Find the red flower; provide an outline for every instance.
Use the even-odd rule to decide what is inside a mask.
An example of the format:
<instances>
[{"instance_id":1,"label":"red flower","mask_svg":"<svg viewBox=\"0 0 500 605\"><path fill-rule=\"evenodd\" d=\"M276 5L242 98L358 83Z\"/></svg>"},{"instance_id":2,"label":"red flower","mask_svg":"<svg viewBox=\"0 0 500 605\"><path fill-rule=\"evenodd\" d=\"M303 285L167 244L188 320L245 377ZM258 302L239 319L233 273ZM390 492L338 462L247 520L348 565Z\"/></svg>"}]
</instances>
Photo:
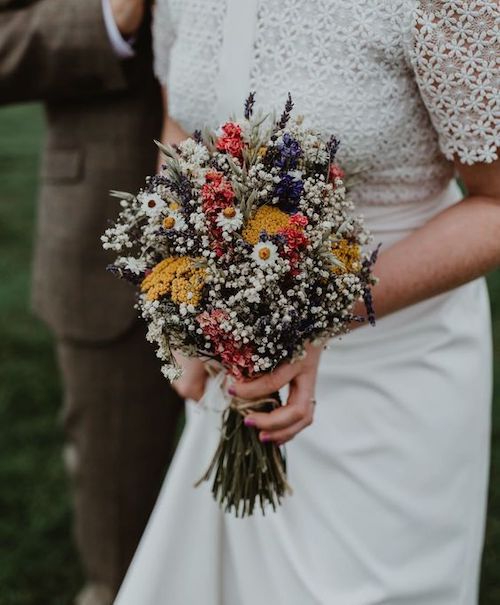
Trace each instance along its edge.
<instances>
[{"instance_id":1,"label":"red flower","mask_svg":"<svg viewBox=\"0 0 500 605\"><path fill-rule=\"evenodd\" d=\"M205 177L206 181L209 182L216 184L220 184L224 178L223 174L215 170L207 172L207 173Z\"/></svg>"},{"instance_id":2,"label":"red flower","mask_svg":"<svg viewBox=\"0 0 500 605\"><path fill-rule=\"evenodd\" d=\"M233 205L235 195L231 184L222 173L215 171L209 171L205 177L206 183L201 187L202 205L203 209L208 221L210 234L215 241L215 253L220 257L224 253L223 246L222 230L216 223L218 217L221 211L228 207Z\"/></svg>"},{"instance_id":3,"label":"red flower","mask_svg":"<svg viewBox=\"0 0 500 605\"><path fill-rule=\"evenodd\" d=\"M279 230L278 234L285 236L287 242L285 248L289 248L291 250L295 250L303 248L309 244L309 240L307 236L302 231L292 227L286 227Z\"/></svg>"},{"instance_id":4,"label":"red flower","mask_svg":"<svg viewBox=\"0 0 500 605\"><path fill-rule=\"evenodd\" d=\"M241 135L241 127L237 124L228 121L222 128L223 134L218 138L216 146L219 151L223 151L239 159L242 159L242 152L245 146L244 142Z\"/></svg>"},{"instance_id":5,"label":"red flower","mask_svg":"<svg viewBox=\"0 0 500 605\"><path fill-rule=\"evenodd\" d=\"M201 192L204 203L209 204L217 204L220 209L228 206L233 202L235 195L230 182L225 178L223 174L216 171L212 171L207 173L205 178L206 182L202 187Z\"/></svg>"},{"instance_id":6,"label":"red flower","mask_svg":"<svg viewBox=\"0 0 500 605\"><path fill-rule=\"evenodd\" d=\"M331 164L329 170L328 180L331 182L335 182L335 178L339 178L343 180L345 177L345 173L343 169L337 164Z\"/></svg>"},{"instance_id":7,"label":"red flower","mask_svg":"<svg viewBox=\"0 0 500 605\"><path fill-rule=\"evenodd\" d=\"M305 248L309 243L309 239L303 232L303 231L293 227L286 227L278 231L278 234L284 236L286 240L283 250L285 258L289 261L291 268L290 272L292 276L296 276L300 273L299 266L301 255L301 250Z\"/></svg>"},{"instance_id":8,"label":"red flower","mask_svg":"<svg viewBox=\"0 0 500 605\"><path fill-rule=\"evenodd\" d=\"M293 214L290 219L290 224L298 228L303 228L307 225L309 221L308 218L298 211L297 213Z\"/></svg>"},{"instance_id":9,"label":"red flower","mask_svg":"<svg viewBox=\"0 0 500 605\"><path fill-rule=\"evenodd\" d=\"M206 174L206 182L201 189L201 193L203 201L203 208L209 219L215 221L220 211L229 206L233 203L235 195L230 182L220 173L216 171L211 171Z\"/></svg>"}]
</instances>

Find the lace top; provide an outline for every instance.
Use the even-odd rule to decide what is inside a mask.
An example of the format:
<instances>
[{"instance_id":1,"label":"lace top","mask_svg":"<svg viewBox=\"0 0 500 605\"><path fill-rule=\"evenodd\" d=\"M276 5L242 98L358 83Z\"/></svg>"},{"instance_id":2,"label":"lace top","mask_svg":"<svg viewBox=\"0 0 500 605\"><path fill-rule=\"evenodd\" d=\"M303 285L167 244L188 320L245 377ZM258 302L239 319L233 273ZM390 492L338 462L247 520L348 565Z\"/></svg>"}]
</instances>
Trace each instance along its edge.
<instances>
[{"instance_id":1,"label":"lace top","mask_svg":"<svg viewBox=\"0 0 500 605\"><path fill-rule=\"evenodd\" d=\"M257 90L257 105L282 107L288 91L292 93L297 111L305 115L312 126L339 136L342 142L339 159L348 170L358 174L358 184L352 195L360 203L423 202L442 191L453 175L453 156L466 163L495 161L500 144L499 41L500 9L497 0L385 0L357 0L349 3L341 0L157 0L155 27L156 72L168 90L170 114L188 130L223 120L219 104L240 79L245 85L245 92Z\"/></svg>"}]
</instances>

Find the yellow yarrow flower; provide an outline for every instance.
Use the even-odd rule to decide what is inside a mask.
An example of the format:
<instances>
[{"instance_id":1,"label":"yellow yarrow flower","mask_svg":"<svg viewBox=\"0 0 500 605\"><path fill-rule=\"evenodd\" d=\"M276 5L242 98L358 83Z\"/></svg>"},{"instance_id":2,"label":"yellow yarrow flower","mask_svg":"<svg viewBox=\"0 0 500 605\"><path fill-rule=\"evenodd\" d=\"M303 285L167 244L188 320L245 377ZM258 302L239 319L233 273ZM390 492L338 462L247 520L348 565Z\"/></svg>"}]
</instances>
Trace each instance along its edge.
<instances>
[{"instance_id":1,"label":"yellow yarrow flower","mask_svg":"<svg viewBox=\"0 0 500 605\"><path fill-rule=\"evenodd\" d=\"M361 256L361 249L359 245L352 243L345 239L341 239L333 244L332 249L333 254L344 266L344 268L336 266L332 266L332 272L336 274L354 273L360 270L361 266L360 262Z\"/></svg>"},{"instance_id":2,"label":"yellow yarrow flower","mask_svg":"<svg viewBox=\"0 0 500 605\"><path fill-rule=\"evenodd\" d=\"M261 206L256 212L252 218L248 222L242 233L244 240L248 243L255 245L259 240L260 234L263 230L270 235L276 234L279 230L289 226L290 220L289 215L274 206Z\"/></svg>"},{"instance_id":3,"label":"yellow yarrow flower","mask_svg":"<svg viewBox=\"0 0 500 605\"><path fill-rule=\"evenodd\" d=\"M202 292L205 281L205 270L200 268L198 269L193 269L188 275L176 278L172 283L172 291L171 295L172 301L178 304L183 303L191 304L196 307L200 304L202 297Z\"/></svg>"},{"instance_id":4,"label":"yellow yarrow flower","mask_svg":"<svg viewBox=\"0 0 500 605\"><path fill-rule=\"evenodd\" d=\"M183 302L196 306L200 303L203 287L205 283L205 269L195 267L196 260L189 257L170 257L160 262L152 269L151 273L146 276L141 285L141 291L145 293L148 299L152 301L157 300L166 295L170 294L173 302L179 303Z\"/></svg>"}]
</instances>

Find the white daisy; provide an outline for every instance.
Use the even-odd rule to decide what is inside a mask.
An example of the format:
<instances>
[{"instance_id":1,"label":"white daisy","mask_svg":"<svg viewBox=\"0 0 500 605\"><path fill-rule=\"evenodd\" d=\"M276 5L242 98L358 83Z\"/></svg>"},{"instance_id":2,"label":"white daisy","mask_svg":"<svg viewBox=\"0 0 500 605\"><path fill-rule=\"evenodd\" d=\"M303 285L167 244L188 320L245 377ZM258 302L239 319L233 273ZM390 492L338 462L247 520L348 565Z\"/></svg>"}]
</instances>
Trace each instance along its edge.
<instances>
[{"instance_id":1,"label":"white daisy","mask_svg":"<svg viewBox=\"0 0 500 605\"><path fill-rule=\"evenodd\" d=\"M229 206L221 211L216 220L216 224L220 227L225 231L229 232L234 231L238 229L242 226L243 222L243 216L240 210L231 206Z\"/></svg>"},{"instance_id":2,"label":"white daisy","mask_svg":"<svg viewBox=\"0 0 500 605\"><path fill-rule=\"evenodd\" d=\"M130 257L123 257L122 262L122 266L126 269L137 275L141 274L145 272L147 268L147 264L144 260L140 258Z\"/></svg>"},{"instance_id":3,"label":"white daisy","mask_svg":"<svg viewBox=\"0 0 500 605\"><path fill-rule=\"evenodd\" d=\"M152 217L156 217L157 216L166 209L167 205L163 199L157 193L152 193L142 192L139 197L142 205L142 209L145 214Z\"/></svg>"},{"instance_id":4,"label":"white daisy","mask_svg":"<svg viewBox=\"0 0 500 605\"><path fill-rule=\"evenodd\" d=\"M170 211L164 219L163 222L163 227L166 229L174 229L177 231L184 231L187 227L187 223L184 217L180 212Z\"/></svg>"},{"instance_id":5,"label":"white daisy","mask_svg":"<svg viewBox=\"0 0 500 605\"><path fill-rule=\"evenodd\" d=\"M265 242L258 242L254 247L252 253L252 258L256 263L258 265L262 267L267 266L275 266L279 258L277 246L273 242L267 241Z\"/></svg>"}]
</instances>

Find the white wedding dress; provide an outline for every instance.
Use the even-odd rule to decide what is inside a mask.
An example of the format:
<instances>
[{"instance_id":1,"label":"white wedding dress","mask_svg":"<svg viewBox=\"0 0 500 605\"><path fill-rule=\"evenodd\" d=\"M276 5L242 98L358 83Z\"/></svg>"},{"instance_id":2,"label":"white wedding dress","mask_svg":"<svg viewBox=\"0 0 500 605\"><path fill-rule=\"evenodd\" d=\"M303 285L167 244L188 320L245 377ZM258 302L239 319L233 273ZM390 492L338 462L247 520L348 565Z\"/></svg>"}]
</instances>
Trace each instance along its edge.
<instances>
[{"instance_id":1,"label":"white wedding dress","mask_svg":"<svg viewBox=\"0 0 500 605\"><path fill-rule=\"evenodd\" d=\"M491 384L491 343L488 300L484 280L479 280L380 320L376 328L363 327L331 345L322 358L318 381L315 423L288 445L289 478L294 490L277 513L245 519L224 515L213 501L207 485L193 488L215 449L220 421L212 383L203 407L188 403L187 425L151 519L115 605L476 605L478 574L483 541L489 453ZM427 1L397 0L157 0L155 28L157 73L168 88L170 114L187 130L224 120L231 111L239 114L248 91L257 90L257 105L282 109L288 91L310 124L342 138L340 160L348 171L359 172L352 194L378 242L386 248L462 197L453 177L452 156L469 163L495 160L499 140L498 51L499 8L496 0Z\"/></svg>"}]
</instances>

